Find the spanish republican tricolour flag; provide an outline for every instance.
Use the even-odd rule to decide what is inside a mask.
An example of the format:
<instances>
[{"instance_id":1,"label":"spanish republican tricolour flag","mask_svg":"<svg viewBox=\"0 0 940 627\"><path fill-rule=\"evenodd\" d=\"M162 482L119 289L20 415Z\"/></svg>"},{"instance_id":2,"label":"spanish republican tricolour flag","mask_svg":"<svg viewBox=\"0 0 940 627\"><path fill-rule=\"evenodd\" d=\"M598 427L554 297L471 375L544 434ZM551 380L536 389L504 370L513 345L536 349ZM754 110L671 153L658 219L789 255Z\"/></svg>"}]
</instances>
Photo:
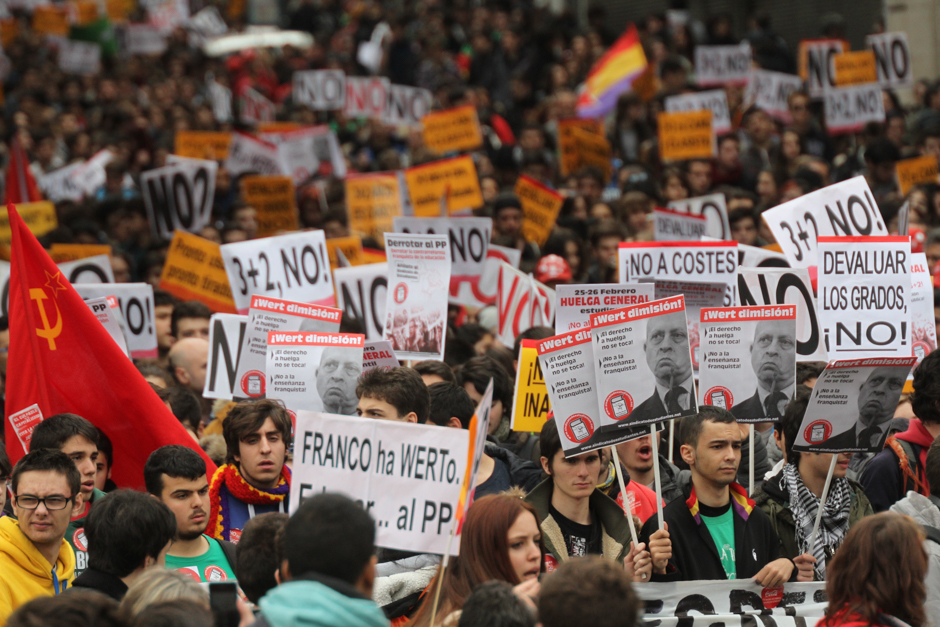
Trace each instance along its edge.
<instances>
[{"instance_id":1,"label":"spanish republican tricolour flag","mask_svg":"<svg viewBox=\"0 0 940 627\"><path fill-rule=\"evenodd\" d=\"M631 23L626 31L611 47L592 68L580 91L577 104L578 116L584 118L601 118L614 109L619 96L630 89L633 83L646 69L647 61L635 26Z\"/></svg>"}]
</instances>

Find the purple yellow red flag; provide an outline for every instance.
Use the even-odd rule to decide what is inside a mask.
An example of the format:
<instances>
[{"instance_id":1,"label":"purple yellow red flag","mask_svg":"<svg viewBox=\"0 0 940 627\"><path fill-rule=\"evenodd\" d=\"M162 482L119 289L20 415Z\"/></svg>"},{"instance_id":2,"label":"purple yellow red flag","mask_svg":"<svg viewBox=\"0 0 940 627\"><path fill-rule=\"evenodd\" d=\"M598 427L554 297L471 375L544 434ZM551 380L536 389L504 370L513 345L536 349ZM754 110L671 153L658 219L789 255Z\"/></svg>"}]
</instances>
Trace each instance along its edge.
<instances>
[{"instance_id":1,"label":"purple yellow red flag","mask_svg":"<svg viewBox=\"0 0 940 627\"><path fill-rule=\"evenodd\" d=\"M480 461L484 452L486 438L488 433L493 394L493 382L491 379L476 409L469 425L469 436L470 448L468 458L468 464L460 494L455 520L457 521L457 534L459 535L461 531L466 512L473 503Z\"/></svg>"},{"instance_id":2,"label":"purple yellow red flag","mask_svg":"<svg viewBox=\"0 0 940 627\"><path fill-rule=\"evenodd\" d=\"M635 25L630 24L626 31L597 62L592 68L579 94L577 105L578 116L584 118L603 117L615 108L617 100L621 94L631 89L634 80L641 76L647 67L647 61Z\"/></svg>"}]
</instances>

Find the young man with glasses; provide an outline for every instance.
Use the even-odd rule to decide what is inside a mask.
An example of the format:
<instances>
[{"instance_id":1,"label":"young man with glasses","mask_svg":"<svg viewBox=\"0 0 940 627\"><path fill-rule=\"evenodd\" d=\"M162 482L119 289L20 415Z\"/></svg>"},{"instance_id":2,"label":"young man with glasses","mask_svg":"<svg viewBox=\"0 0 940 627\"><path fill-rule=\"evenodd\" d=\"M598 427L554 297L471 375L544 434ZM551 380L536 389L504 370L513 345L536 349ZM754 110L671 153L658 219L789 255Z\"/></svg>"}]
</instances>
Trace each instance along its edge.
<instances>
[{"instance_id":1,"label":"young man with glasses","mask_svg":"<svg viewBox=\"0 0 940 627\"><path fill-rule=\"evenodd\" d=\"M13 507L17 520L10 517L0 518L0 625L5 622L10 614L21 605L39 596L52 596L64 592L74 580L75 556L65 537L71 516L82 509L81 477L73 461L63 452L52 449L41 449L26 454L12 470Z\"/></svg>"}]
</instances>

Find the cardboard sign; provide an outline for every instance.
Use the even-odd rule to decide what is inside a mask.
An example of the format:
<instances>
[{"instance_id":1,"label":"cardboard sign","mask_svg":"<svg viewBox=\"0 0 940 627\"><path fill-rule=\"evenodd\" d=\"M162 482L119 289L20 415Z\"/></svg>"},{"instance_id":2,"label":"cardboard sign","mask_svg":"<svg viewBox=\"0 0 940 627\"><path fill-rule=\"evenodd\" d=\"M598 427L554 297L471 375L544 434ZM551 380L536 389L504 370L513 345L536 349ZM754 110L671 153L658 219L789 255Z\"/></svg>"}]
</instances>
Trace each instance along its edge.
<instances>
[{"instance_id":1,"label":"cardboard sign","mask_svg":"<svg viewBox=\"0 0 940 627\"><path fill-rule=\"evenodd\" d=\"M240 180L242 198L257 210L258 224L258 237L264 237L277 234L281 232L294 231L300 229L294 186L290 176L246 176Z\"/></svg>"},{"instance_id":2,"label":"cardboard sign","mask_svg":"<svg viewBox=\"0 0 940 627\"><path fill-rule=\"evenodd\" d=\"M586 119L566 119L558 121L558 140L560 173L564 177L577 173L584 166L580 141L585 137L583 133L578 135L575 130L580 129L599 137L604 137L604 129L603 124L596 120Z\"/></svg>"},{"instance_id":3,"label":"cardboard sign","mask_svg":"<svg viewBox=\"0 0 940 627\"><path fill-rule=\"evenodd\" d=\"M269 398L280 399L290 411L314 409L338 415L355 416L358 399L356 395L356 385L362 371L364 336L359 334L349 334L314 332L282 332L270 331L266 337L267 351L266 376L259 382L256 373L246 376L246 384L250 392L265 394Z\"/></svg>"},{"instance_id":4,"label":"cardboard sign","mask_svg":"<svg viewBox=\"0 0 940 627\"><path fill-rule=\"evenodd\" d=\"M459 289L454 289L455 284L464 282L479 283L485 263L492 231L492 219L464 217L454 218L421 218L395 217L394 222L394 232L400 233L447 234L449 242L451 261L450 285L452 291L459 293Z\"/></svg>"},{"instance_id":5,"label":"cardboard sign","mask_svg":"<svg viewBox=\"0 0 940 627\"><path fill-rule=\"evenodd\" d=\"M781 267L786 268L790 267L785 255L782 253L759 247L745 245L738 243L739 263L739 267L743 266L750 267Z\"/></svg>"},{"instance_id":6,"label":"cardboard sign","mask_svg":"<svg viewBox=\"0 0 940 627\"><path fill-rule=\"evenodd\" d=\"M48 252L51 259L57 263L71 261L102 255L110 257L112 250L111 245L69 244L53 243Z\"/></svg>"},{"instance_id":7,"label":"cardboard sign","mask_svg":"<svg viewBox=\"0 0 940 627\"><path fill-rule=\"evenodd\" d=\"M336 288L337 308L341 309L347 316L359 322L367 339L371 341L382 339L384 331L388 280L388 263L379 263L353 267L335 268L333 274Z\"/></svg>"},{"instance_id":8,"label":"cardboard sign","mask_svg":"<svg viewBox=\"0 0 940 627\"><path fill-rule=\"evenodd\" d=\"M384 340L375 340L364 343L362 362L362 373L365 373L376 368L390 368L400 366L400 362L395 356L391 343Z\"/></svg>"},{"instance_id":9,"label":"cardboard sign","mask_svg":"<svg viewBox=\"0 0 940 627\"><path fill-rule=\"evenodd\" d=\"M59 51L59 67L63 72L87 76L93 76L101 73L101 46L95 43L65 39L58 41Z\"/></svg>"},{"instance_id":10,"label":"cardboard sign","mask_svg":"<svg viewBox=\"0 0 940 627\"><path fill-rule=\"evenodd\" d=\"M207 81L207 88L213 111L213 115L216 121L221 124L226 124L233 121L232 93L230 89L220 84L214 80Z\"/></svg>"},{"instance_id":11,"label":"cardboard sign","mask_svg":"<svg viewBox=\"0 0 940 627\"><path fill-rule=\"evenodd\" d=\"M85 26L90 24L98 19L98 7L97 3L90 0L72 0L67 5L72 23L79 26Z\"/></svg>"},{"instance_id":12,"label":"cardboard sign","mask_svg":"<svg viewBox=\"0 0 940 627\"><path fill-rule=\"evenodd\" d=\"M15 18L9 18L7 19L0 19L0 47L5 50L9 50L14 43L19 33L19 25Z\"/></svg>"},{"instance_id":13,"label":"cardboard sign","mask_svg":"<svg viewBox=\"0 0 940 627\"><path fill-rule=\"evenodd\" d=\"M701 359L699 319L701 310L705 308L711 308L722 307L725 301L725 294L727 287L725 283L661 279L655 279L654 284L654 300L660 300L682 295L684 299L692 361L693 372L697 373Z\"/></svg>"},{"instance_id":14,"label":"cardboard sign","mask_svg":"<svg viewBox=\"0 0 940 627\"><path fill-rule=\"evenodd\" d=\"M256 125L260 123L273 121L275 118L275 105L260 93L252 88L246 88L239 98L239 118L242 123L252 125Z\"/></svg>"},{"instance_id":15,"label":"cardboard sign","mask_svg":"<svg viewBox=\"0 0 940 627\"><path fill-rule=\"evenodd\" d=\"M41 411L38 404L34 404L27 408L9 415L8 419L24 450L29 450L32 432L35 428L43 419Z\"/></svg>"},{"instance_id":16,"label":"cardboard sign","mask_svg":"<svg viewBox=\"0 0 940 627\"><path fill-rule=\"evenodd\" d=\"M906 236L819 237L818 312L822 333L831 360L911 356L911 314L909 309L911 284L910 239Z\"/></svg>"},{"instance_id":17,"label":"cardboard sign","mask_svg":"<svg viewBox=\"0 0 940 627\"><path fill-rule=\"evenodd\" d=\"M77 260L60 262L56 263L62 272L72 285L79 283L115 283L109 255L102 254Z\"/></svg>"},{"instance_id":18,"label":"cardboard sign","mask_svg":"<svg viewBox=\"0 0 940 627\"><path fill-rule=\"evenodd\" d=\"M346 92L344 108L345 115L350 118L363 117L380 119L385 111L390 87L389 78L379 77L368 78L348 76L346 80Z\"/></svg>"},{"instance_id":19,"label":"cardboard sign","mask_svg":"<svg viewBox=\"0 0 940 627\"><path fill-rule=\"evenodd\" d=\"M514 268L518 268L521 258L521 250L490 244L484 264L481 277L479 283L464 282L457 285L451 284L451 302L458 302L467 306L480 308L497 303L501 263L505 263ZM456 286L457 292L452 291Z\"/></svg>"},{"instance_id":20,"label":"cardboard sign","mask_svg":"<svg viewBox=\"0 0 940 627\"><path fill-rule=\"evenodd\" d=\"M727 84L746 84L751 67L751 49L749 44L745 42L738 45L704 46L700 45L695 47L695 63L696 83L700 86L719 86Z\"/></svg>"},{"instance_id":21,"label":"cardboard sign","mask_svg":"<svg viewBox=\"0 0 940 627\"><path fill-rule=\"evenodd\" d=\"M86 299L86 303L124 354L129 355L127 345L117 317L110 304L108 297L98 297L100 298Z\"/></svg>"},{"instance_id":22,"label":"cardboard sign","mask_svg":"<svg viewBox=\"0 0 940 627\"><path fill-rule=\"evenodd\" d=\"M590 129L577 126L568 129L574 148L575 161L576 165L575 173L585 167L593 167L598 169L605 180L610 180L612 175L611 148L606 136L602 133L597 133Z\"/></svg>"},{"instance_id":23,"label":"cardboard sign","mask_svg":"<svg viewBox=\"0 0 940 627\"><path fill-rule=\"evenodd\" d=\"M917 360L916 365L920 363L926 355L935 350L937 346L932 277L928 269L925 253L911 253L911 278L912 284L910 298L911 324L912 354Z\"/></svg>"},{"instance_id":24,"label":"cardboard sign","mask_svg":"<svg viewBox=\"0 0 940 627\"><path fill-rule=\"evenodd\" d=\"M233 134L225 162L225 167L233 178L245 173L251 173L261 175L278 175L282 173L277 146L240 132Z\"/></svg>"},{"instance_id":25,"label":"cardboard sign","mask_svg":"<svg viewBox=\"0 0 940 627\"><path fill-rule=\"evenodd\" d=\"M852 52L845 52L835 55L834 60L837 86L845 86L876 82L877 76L875 54L871 49Z\"/></svg>"},{"instance_id":26,"label":"cardboard sign","mask_svg":"<svg viewBox=\"0 0 940 627\"><path fill-rule=\"evenodd\" d=\"M71 27L70 20L67 9L63 7L57 7L50 5L39 5L34 8L32 19L32 28L35 33L41 35L48 35L64 37L68 37Z\"/></svg>"},{"instance_id":27,"label":"cardboard sign","mask_svg":"<svg viewBox=\"0 0 940 627\"><path fill-rule=\"evenodd\" d=\"M802 81L798 76L772 71L754 68L751 72L744 98L745 103L755 106L763 110L775 119L788 124L791 120L788 105L789 94L802 88Z\"/></svg>"},{"instance_id":28,"label":"cardboard sign","mask_svg":"<svg viewBox=\"0 0 940 627\"><path fill-rule=\"evenodd\" d=\"M388 103L383 119L389 125L405 125L413 127L419 125L430 112L433 104L433 95L428 89L391 84L390 89Z\"/></svg>"},{"instance_id":29,"label":"cardboard sign","mask_svg":"<svg viewBox=\"0 0 940 627\"><path fill-rule=\"evenodd\" d=\"M914 80L912 62L912 56L905 31L885 33L866 36L866 44L875 53L877 72L877 80L879 84L886 88L894 89L913 85Z\"/></svg>"},{"instance_id":30,"label":"cardboard sign","mask_svg":"<svg viewBox=\"0 0 940 627\"><path fill-rule=\"evenodd\" d=\"M451 109L429 113L422 118L423 134L423 141L429 149L440 154L451 152L460 152L473 150L483 145L483 140L476 108L473 104Z\"/></svg>"},{"instance_id":31,"label":"cardboard sign","mask_svg":"<svg viewBox=\"0 0 940 627\"><path fill-rule=\"evenodd\" d=\"M127 24L124 28L124 51L129 55L162 55L168 48L167 36L151 24Z\"/></svg>"},{"instance_id":32,"label":"cardboard sign","mask_svg":"<svg viewBox=\"0 0 940 627\"><path fill-rule=\"evenodd\" d=\"M564 199L559 193L547 186L525 175L520 175L517 181L514 191L522 205L523 215L522 235L527 240L540 246L544 246L554 227Z\"/></svg>"},{"instance_id":33,"label":"cardboard sign","mask_svg":"<svg viewBox=\"0 0 940 627\"><path fill-rule=\"evenodd\" d=\"M728 409L739 422L763 422L780 418L795 392L796 350L796 307L792 305L763 307L736 307L701 310L700 323L702 342L702 359L700 367L699 402Z\"/></svg>"},{"instance_id":34,"label":"cardboard sign","mask_svg":"<svg viewBox=\"0 0 940 627\"><path fill-rule=\"evenodd\" d=\"M156 334L154 322L155 318L153 294L153 287L146 283L92 283L72 285L84 300L105 297L113 297L117 299L121 315L120 320L123 334L127 341L127 346L133 359L152 359L158 356Z\"/></svg>"},{"instance_id":35,"label":"cardboard sign","mask_svg":"<svg viewBox=\"0 0 940 627\"><path fill-rule=\"evenodd\" d=\"M727 97L724 90L712 90L667 97L665 101L665 112L680 112L710 110L712 114L712 132L717 136L731 131L731 121Z\"/></svg>"},{"instance_id":36,"label":"cardboard sign","mask_svg":"<svg viewBox=\"0 0 940 627\"><path fill-rule=\"evenodd\" d=\"M140 177L143 197L152 229L157 237L167 240L172 239L175 231L180 230L192 233L197 233L210 223L218 165L215 161L196 159L188 159L164 167L143 172Z\"/></svg>"},{"instance_id":37,"label":"cardboard sign","mask_svg":"<svg viewBox=\"0 0 940 627\"><path fill-rule=\"evenodd\" d=\"M671 201L668 206L670 210L706 218L707 225L705 234L718 240L731 240L731 232L725 197L723 193L717 193L679 201ZM687 238L695 240L699 238Z\"/></svg>"},{"instance_id":38,"label":"cardboard sign","mask_svg":"<svg viewBox=\"0 0 940 627\"><path fill-rule=\"evenodd\" d=\"M31 232L38 238L44 235L58 226L56 211L52 202L41 201L35 202L16 204L16 209L22 219ZM0 209L0 244L10 247L12 240L12 232L10 228L7 208L3 205Z\"/></svg>"},{"instance_id":39,"label":"cardboard sign","mask_svg":"<svg viewBox=\"0 0 940 627\"><path fill-rule=\"evenodd\" d=\"M268 332L305 332L338 333L342 312L337 309L257 296L253 296L249 310L247 331L243 338L237 368L235 398L239 400L265 397L264 385Z\"/></svg>"},{"instance_id":40,"label":"cardboard sign","mask_svg":"<svg viewBox=\"0 0 940 627\"><path fill-rule=\"evenodd\" d=\"M64 200L80 201L83 196L83 188L73 175L84 166L84 162L77 162L36 177L37 183L45 198L53 202L58 202Z\"/></svg>"},{"instance_id":41,"label":"cardboard sign","mask_svg":"<svg viewBox=\"0 0 940 627\"><path fill-rule=\"evenodd\" d=\"M738 288L739 306L772 306L795 305L797 313L796 323L797 353L796 361L809 362L827 361L828 355L821 335L819 321L816 314L816 300L814 296L814 289L807 270L802 268L746 267L738 267Z\"/></svg>"},{"instance_id":42,"label":"cardboard sign","mask_svg":"<svg viewBox=\"0 0 940 627\"><path fill-rule=\"evenodd\" d=\"M167 291L183 300L197 300L209 306L213 311L223 313L235 313L236 309L229 282L222 259L219 245L201 237L181 231L176 231L170 244L160 281L160 288Z\"/></svg>"},{"instance_id":43,"label":"cardboard sign","mask_svg":"<svg viewBox=\"0 0 940 627\"><path fill-rule=\"evenodd\" d=\"M505 262L501 262L498 279L497 307L498 317L497 337L506 347L513 347L516 337L522 332L534 326L551 326L555 313L556 292L539 282L530 275L525 274Z\"/></svg>"},{"instance_id":44,"label":"cardboard sign","mask_svg":"<svg viewBox=\"0 0 940 627\"><path fill-rule=\"evenodd\" d=\"M736 302L737 262L736 242L724 242L625 242L620 244L619 255L620 281L624 283L662 279L685 280L726 284L725 306L730 306Z\"/></svg>"},{"instance_id":45,"label":"cardboard sign","mask_svg":"<svg viewBox=\"0 0 940 627\"><path fill-rule=\"evenodd\" d=\"M710 158L716 155L716 145L715 138L712 128L712 113L710 110L669 113L658 113L658 131L660 158L664 161L680 161L699 158Z\"/></svg>"},{"instance_id":46,"label":"cardboard sign","mask_svg":"<svg viewBox=\"0 0 940 627\"><path fill-rule=\"evenodd\" d=\"M706 234L707 222L706 218L664 209L658 207L652 214L654 225L654 241L696 241Z\"/></svg>"},{"instance_id":47,"label":"cardboard sign","mask_svg":"<svg viewBox=\"0 0 940 627\"><path fill-rule=\"evenodd\" d=\"M409 198L413 209L413 215L419 217L436 217L440 215L442 198L447 194L446 205L449 214L466 209L473 209L484 206L475 164L470 156L462 156L432 162L406 169L404 175L407 185Z\"/></svg>"},{"instance_id":48,"label":"cardboard sign","mask_svg":"<svg viewBox=\"0 0 940 627\"><path fill-rule=\"evenodd\" d=\"M390 341L398 359L428 359L443 360L447 318L447 287L450 281L451 267L448 236L444 235L385 234L385 248L388 259L388 285L385 322L383 338Z\"/></svg>"},{"instance_id":49,"label":"cardboard sign","mask_svg":"<svg viewBox=\"0 0 940 627\"><path fill-rule=\"evenodd\" d=\"M898 161L896 165L896 172L900 190L902 195L906 196L913 187L922 183L927 183L936 182L940 173L936 156L932 155L926 155L922 156Z\"/></svg>"},{"instance_id":50,"label":"cardboard sign","mask_svg":"<svg viewBox=\"0 0 940 627\"><path fill-rule=\"evenodd\" d=\"M599 284L583 285L559 284L556 288L556 299L555 328L556 334L562 334L581 329L590 328L590 317L594 314L647 302L654 298L654 283L632 283L630 284Z\"/></svg>"},{"instance_id":51,"label":"cardboard sign","mask_svg":"<svg viewBox=\"0 0 940 627\"><path fill-rule=\"evenodd\" d=\"M322 230L315 230L222 245L220 250L232 290L233 300L240 314L248 311L252 295L260 295L311 304L334 306L335 301L325 237Z\"/></svg>"},{"instance_id":52,"label":"cardboard sign","mask_svg":"<svg viewBox=\"0 0 940 627\"><path fill-rule=\"evenodd\" d=\"M207 398L233 400L237 382L236 374L243 340L246 331L248 316L243 315L218 313L210 317L209 336L209 351L206 369L207 374L202 396Z\"/></svg>"},{"instance_id":53,"label":"cardboard sign","mask_svg":"<svg viewBox=\"0 0 940 627\"><path fill-rule=\"evenodd\" d=\"M268 132L262 134L261 139L277 146L277 155L280 166L280 172L293 178L295 185L300 185L320 173L331 174L337 178L343 178L346 174L345 160L334 131L325 125L320 125L274 133Z\"/></svg>"},{"instance_id":54,"label":"cardboard sign","mask_svg":"<svg viewBox=\"0 0 940 627\"><path fill-rule=\"evenodd\" d=\"M393 218L402 214L402 193L397 173L376 173L374 174L350 174L345 178L346 198L346 206L349 217L350 230L378 241L382 240L382 233L393 231Z\"/></svg>"},{"instance_id":55,"label":"cardboard sign","mask_svg":"<svg viewBox=\"0 0 940 627\"><path fill-rule=\"evenodd\" d=\"M792 267L808 268L817 264L817 236L838 236L887 235L888 231L865 178L859 176L828 186L772 208L761 214Z\"/></svg>"},{"instance_id":56,"label":"cardboard sign","mask_svg":"<svg viewBox=\"0 0 940 627\"><path fill-rule=\"evenodd\" d=\"M340 110L344 107L346 96L346 80L345 73L341 70L312 70L308 71L294 71L293 76L293 86L292 95L295 102L305 105L314 110Z\"/></svg>"},{"instance_id":57,"label":"cardboard sign","mask_svg":"<svg viewBox=\"0 0 940 627\"><path fill-rule=\"evenodd\" d=\"M826 127L830 134L839 134L859 131L869 122L883 123L885 119L885 113L880 84L876 83L864 84L828 90L824 95L824 103Z\"/></svg>"},{"instance_id":58,"label":"cardboard sign","mask_svg":"<svg viewBox=\"0 0 940 627\"><path fill-rule=\"evenodd\" d=\"M227 158L233 138L233 134L229 132L191 131L181 131L176 132L173 154L185 157L223 161Z\"/></svg>"},{"instance_id":59,"label":"cardboard sign","mask_svg":"<svg viewBox=\"0 0 940 627\"><path fill-rule=\"evenodd\" d=\"M831 361L816 382L793 448L798 451L821 452L879 452L883 448L888 429L904 387L904 383L915 361L913 357L899 358L875 358L839 361Z\"/></svg>"},{"instance_id":60,"label":"cardboard sign","mask_svg":"<svg viewBox=\"0 0 940 627\"><path fill-rule=\"evenodd\" d=\"M435 425L420 425L301 411L297 415L295 452L290 499L292 513L308 498L325 491L342 493L358 501L376 521L376 545L387 548L440 554L444 553L459 503L461 488L468 465L469 434L467 430L442 428Z\"/></svg>"},{"instance_id":61,"label":"cardboard sign","mask_svg":"<svg viewBox=\"0 0 940 627\"><path fill-rule=\"evenodd\" d=\"M513 409L511 413L511 427L512 431L533 432L539 432L547 419L551 408L546 385L538 358L538 340L522 340L520 344L520 350L516 375L513 400Z\"/></svg>"},{"instance_id":62,"label":"cardboard sign","mask_svg":"<svg viewBox=\"0 0 940 627\"><path fill-rule=\"evenodd\" d=\"M819 39L800 41L798 53L799 69L800 78L806 82L809 95L814 98L822 97L825 91L836 87L835 56L849 50L848 42L836 39Z\"/></svg>"},{"instance_id":63,"label":"cardboard sign","mask_svg":"<svg viewBox=\"0 0 940 627\"><path fill-rule=\"evenodd\" d=\"M354 236L348 236L349 237L333 238L327 239L327 249L331 267L336 268L344 266L354 266L366 264L361 238Z\"/></svg>"}]
</instances>

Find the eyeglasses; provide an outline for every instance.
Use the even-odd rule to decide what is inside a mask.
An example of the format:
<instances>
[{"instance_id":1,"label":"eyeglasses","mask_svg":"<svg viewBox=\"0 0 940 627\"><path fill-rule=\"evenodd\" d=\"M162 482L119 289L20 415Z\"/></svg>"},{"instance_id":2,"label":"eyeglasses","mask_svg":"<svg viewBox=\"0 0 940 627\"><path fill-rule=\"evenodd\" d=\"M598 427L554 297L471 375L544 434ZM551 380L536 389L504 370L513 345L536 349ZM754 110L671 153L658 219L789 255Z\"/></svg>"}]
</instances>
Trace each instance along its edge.
<instances>
[{"instance_id":1,"label":"eyeglasses","mask_svg":"<svg viewBox=\"0 0 940 627\"><path fill-rule=\"evenodd\" d=\"M64 510L73 497L66 497L59 495L54 495L43 498L30 495L20 495L15 498L15 504L22 509L31 510L37 509L40 503L44 504L47 510L52 511Z\"/></svg>"}]
</instances>

